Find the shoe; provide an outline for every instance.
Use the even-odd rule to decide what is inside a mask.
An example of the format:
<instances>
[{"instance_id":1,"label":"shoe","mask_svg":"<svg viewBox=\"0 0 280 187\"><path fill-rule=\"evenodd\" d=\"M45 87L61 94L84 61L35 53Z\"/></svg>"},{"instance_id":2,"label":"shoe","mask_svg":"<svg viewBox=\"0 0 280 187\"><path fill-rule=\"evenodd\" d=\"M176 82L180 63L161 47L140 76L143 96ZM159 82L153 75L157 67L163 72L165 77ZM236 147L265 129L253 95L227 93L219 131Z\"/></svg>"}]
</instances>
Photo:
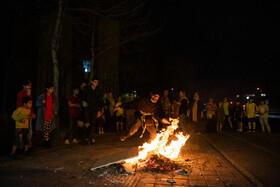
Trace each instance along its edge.
<instances>
[{"instance_id":1,"label":"shoe","mask_svg":"<svg viewBox=\"0 0 280 187\"><path fill-rule=\"evenodd\" d=\"M251 133L253 131L249 130L248 129L247 133Z\"/></svg>"},{"instance_id":2,"label":"shoe","mask_svg":"<svg viewBox=\"0 0 280 187\"><path fill-rule=\"evenodd\" d=\"M88 141L88 146L92 146L94 144L95 140L96 139L93 139Z\"/></svg>"},{"instance_id":3,"label":"shoe","mask_svg":"<svg viewBox=\"0 0 280 187\"><path fill-rule=\"evenodd\" d=\"M44 145L46 149L50 149L52 147L50 141L45 141L45 144Z\"/></svg>"},{"instance_id":4,"label":"shoe","mask_svg":"<svg viewBox=\"0 0 280 187\"><path fill-rule=\"evenodd\" d=\"M70 144L69 139L66 139L65 142L66 145L69 145Z\"/></svg>"},{"instance_id":5,"label":"shoe","mask_svg":"<svg viewBox=\"0 0 280 187\"><path fill-rule=\"evenodd\" d=\"M16 159L16 155L14 154L12 154L8 156L8 159L11 161Z\"/></svg>"},{"instance_id":6,"label":"shoe","mask_svg":"<svg viewBox=\"0 0 280 187\"><path fill-rule=\"evenodd\" d=\"M253 130L252 133L256 133L256 130Z\"/></svg>"},{"instance_id":7,"label":"shoe","mask_svg":"<svg viewBox=\"0 0 280 187\"><path fill-rule=\"evenodd\" d=\"M25 150L23 154L26 156L29 156L31 153L28 149L26 152Z\"/></svg>"},{"instance_id":8,"label":"shoe","mask_svg":"<svg viewBox=\"0 0 280 187\"><path fill-rule=\"evenodd\" d=\"M77 139L73 139L72 143L73 142L74 143L78 143Z\"/></svg>"},{"instance_id":9,"label":"shoe","mask_svg":"<svg viewBox=\"0 0 280 187\"><path fill-rule=\"evenodd\" d=\"M126 136L122 136L120 139L121 141L125 141L127 137Z\"/></svg>"},{"instance_id":10,"label":"shoe","mask_svg":"<svg viewBox=\"0 0 280 187\"><path fill-rule=\"evenodd\" d=\"M104 135L106 133L103 131L100 133Z\"/></svg>"},{"instance_id":11,"label":"shoe","mask_svg":"<svg viewBox=\"0 0 280 187\"><path fill-rule=\"evenodd\" d=\"M100 132L99 130L99 134L102 134L101 130Z\"/></svg>"}]
</instances>

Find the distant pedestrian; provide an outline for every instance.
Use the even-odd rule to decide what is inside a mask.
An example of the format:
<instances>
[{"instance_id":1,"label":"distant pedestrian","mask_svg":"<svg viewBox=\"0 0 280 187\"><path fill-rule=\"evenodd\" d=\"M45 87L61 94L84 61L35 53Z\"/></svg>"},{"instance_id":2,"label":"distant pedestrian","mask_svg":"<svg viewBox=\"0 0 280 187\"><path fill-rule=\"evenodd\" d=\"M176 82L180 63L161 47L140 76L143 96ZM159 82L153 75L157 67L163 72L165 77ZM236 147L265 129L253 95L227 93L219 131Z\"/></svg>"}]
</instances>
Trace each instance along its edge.
<instances>
[{"instance_id":1,"label":"distant pedestrian","mask_svg":"<svg viewBox=\"0 0 280 187\"><path fill-rule=\"evenodd\" d=\"M55 127L55 119L57 115L59 105L58 100L55 99L54 90L55 89L53 84L49 83L46 87L46 91L39 96L36 101L36 105L38 109L38 114L36 124L36 130L39 131L43 131L43 136L44 146L47 148L51 148L51 133L52 131Z\"/></svg>"},{"instance_id":2,"label":"distant pedestrian","mask_svg":"<svg viewBox=\"0 0 280 187\"><path fill-rule=\"evenodd\" d=\"M168 91L166 88L163 93L163 95L160 100L161 102L162 107L165 115L164 117L168 119L170 117L171 109L171 103L168 96Z\"/></svg>"},{"instance_id":3,"label":"distant pedestrian","mask_svg":"<svg viewBox=\"0 0 280 187\"><path fill-rule=\"evenodd\" d=\"M187 132L187 117L189 116L190 112L189 105L189 101L187 97L186 98L186 94L185 91L181 90L179 92L179 103L178 101L179 109L179 127L184 131L182 132Z\"/></svg>"},{"instance_id":4,"label":"distant pedestrian","mask_svg":"<svg viewBox=\"0 0 280 187\"><path fill-rule=\"evenodd\" d=\"M271 131L270 126L268 121L269 113L269 106L266 104L265 104L264 100L261 100L260 103L259 107L258 105L259 115L259 121L261 125L262 132L265 132L265 127L267 131L269 133L271 133Z\"/></svg>"},{"instance_id":5,"label":"distant pedestrian","mask_svg":"<svg viewBox=\"0 0 280 187\"><path fill-rule=\"evenodd\" d=\"M171 106L171 118L174 118L175 119L179 117L179 106L181 105L179 105L177 100L175 99L173 99L173 102Z\"/></svg>"},{"instance_id":6,"label":"distant pedestrian","mask_svg":"<svg viewBox=\"0 0 280 187\"><path fill-rule=\"evenodd\" d=\"M248 127L248 131L249 133L251 132L255 133L256 131L256 114L258 110L257 104L253 103L253 98L250 98L248 103L245 104L245 112L247 116ZM253 128L252 126L253 124Z\"/></svg>"},{"instance_id":7,"label":"distant pedestrian","mask_svg":"<svg viewBox=\"0 0 280 187\"><path fill-rule=\"evenodd\" d=\"M215 131L214 130L215 125L216 127L215 122L215 118L217 107L217 106L214 102L213 98L211 97L210 96L208 104L207 102L205 106L206 112L207 123L206 130L209 132Z\"/></svg>"},{"instance_id":8,"label":"distant pedestrian","mask_svg":"<svg viewBox=\"0 0 280 187\"><path fill-rule=\"evenodd\" d=\"M217 127L217 133L220 133L222 131L224 119L225 119L224 110L223 103L221 100L218 104L217 110L216 111Z\"/></svg>"},{"instance_id":9,"label":"distant pedestrian","mask_svg":"<svg viewBox=\"0 0 280 187\"><path fill-rule=\"evenodd\" d=\"M234 119L237 123L237 131L242 132L243 130L243 117L244 115L243 106L242 106L240 101L238 99L235 103L235 106L233 108L233 117Z\"/></svg>"},{"instance_id":10,"label":"distant pedestrian","mask_svg":"<svg viewBox=\"0 0 280 187\"><path fill-rule=\"evenodd\" d=\"M16 151L20 143L21 138L24 144L24 154L27 155L29 154L28 149L28 140L29 126L30 122L32 119L32 115L31 111L32 105L32 99L29 97L23 97L22 100L22 105L24 106L19 107L13 112L12 117L15 121L16 127L16 137L13 145L11 154L9 157L9 159L13 160L14 159L16 155Z\"/></svg>"},{"instance_id":11,"label":"distant pedestrian","mask_svg":"<svg viewBox=\"0 0 280 187\"><path fill-rule=\"evenodd\" d=\"M192 120L194 123L198 123L203 117L203 105L200 100L198 92L195 92L194 97L193 95L193 99L190 103L191 109L191 114Z\"/></svg>"},{"instance_id":12,"label":"distant pedestrian","mask_svg":"<svg viewBox=\"0 0 280 187\"><path fill-rule=\"evenodd\" d=\"M127 110L125 110L125 115L126 121L125 119L126 127L126 131L128 132L133 124L135 123L135 112L136 110L130 107L129 106ZM130 93L130 97L129 98L126 102L126 103L130 103L134 101L135 99L134 93Z\"/></svg>"},{"instance_id":13,"label":"distant pedestrian","mask_svg":"<svg viewBox=\"0 0 280 187\"><path fill-rule=\"evenodd\" d=\"M78 87L74 87L72 91L72 95L68 97L68 114L69 124L65 139L65 144L70 144L70 137L73 136L72 138L72 142L74 143L78 143L78 139L77 141L78 135L78 130L79 126L78 125L78 121L80 118L81 104L81 100L78 96L79 92L79 88Z\"/></svg>"},{"instance_id":14,"label":"distant pedestrian","mask_svg":"<svg viewBox=\"0 0 280 187\"><path fill-rule=\"evenodd\" d=\"M227 124L228 122L230 126L232 130L232 128L233 128L230 115L229 108L229 103L227 98L225 96L223 104L224 111L225 121Z\"/></svg>"},{"instance_id":15,"label":"distant pedestrian","mask_svg":"<svg viewBox=\"0 0 280 187\"><path fill-rule=\"evenodd\" d=\"M124 123L125 119L124 110L125 109L121 108L122 103L123 104L121 96L120 97L119 95L118 100L115 106L115 107L120 109L116 110L115 114L116 118L116 128L117 132L120 131L121 133L124 129Z\"/></svg>"},{"instance_id":16,"label":"distant pedestrian","mask_svg":"<svg viewBox=\"0 0 280 187\"><path fill-rule=\"evenodd\" d=\"M108 107L108 114L109 112L108 121L109 129L112 131L114 131L115 128L114 123L115 123L114 118L115 110L114 112L115 104L115 100L112 92L109 92L108 95L109 106Z\"/></svg>"},{"instance_id":17,"label":"distant pedestrian","mask_svg":"<svg viewBox=\"0 0 280 187\"><path fill-rule=\"evenodd\" d=\"M105 135L104 128L106 120L105 115L105 110L103 107L101 111L98 111L97 118L97 123L99 132L98 133L103 135L104 133Z\"/></svg>"}]
</instances>

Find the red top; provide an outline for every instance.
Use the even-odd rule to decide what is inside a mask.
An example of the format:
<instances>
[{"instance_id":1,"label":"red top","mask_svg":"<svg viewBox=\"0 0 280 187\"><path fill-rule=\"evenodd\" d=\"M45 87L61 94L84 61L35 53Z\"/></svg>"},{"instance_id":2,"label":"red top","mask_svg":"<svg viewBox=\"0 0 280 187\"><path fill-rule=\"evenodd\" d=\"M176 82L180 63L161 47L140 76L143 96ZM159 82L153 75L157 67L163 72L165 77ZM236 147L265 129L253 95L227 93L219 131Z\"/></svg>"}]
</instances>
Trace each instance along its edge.
<instances>
[{"instance_id":1,"label":"red top","mask_svg":"<svg viewBox=\"0 0 280 187\"><path fill-rule=\"evenodd\" d=\"M70 107L69 105L69 118L75 118L80 117L80 107L76 107L72 106ZM73 104L79 104L81 103L81 99L79 97L75 97L72 95L68 97L68 101L69 101Z\"/></svg>"},{"instance_id":2,"label":"red top","mask_svg":"<svg viewBox=\"0 0 280 187\"><path fill-rule=\"evenodd\" d=\"M29 96L27 92L28 91L22 90L19 92L18 91L17 98L16 109L23 106L22 99L24 97L28 97L32 98L32 97L31 93ZM33 106L31 109L31 113L33 114L34 113Z\"/></svg>"},{"instance_id":3,"label":"red top","mask_svg":"<svg viewBox=\"0 0 280 187\"><path fill-rule=\"evenodd\" d=\"M53 113L54 103L54 99L52 95L46 95L46 108L45 117L45 121L51 121Z\"/></svg>"}]
</instances>

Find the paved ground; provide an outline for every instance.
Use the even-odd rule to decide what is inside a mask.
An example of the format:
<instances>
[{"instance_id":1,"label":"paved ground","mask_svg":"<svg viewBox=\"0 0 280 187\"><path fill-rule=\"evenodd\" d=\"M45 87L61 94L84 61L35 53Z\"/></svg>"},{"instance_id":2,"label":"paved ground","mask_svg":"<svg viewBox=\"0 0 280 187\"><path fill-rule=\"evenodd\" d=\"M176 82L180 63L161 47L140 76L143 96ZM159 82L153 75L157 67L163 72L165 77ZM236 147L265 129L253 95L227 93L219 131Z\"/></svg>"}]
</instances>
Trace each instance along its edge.
<instances>
[{"instance_id":1,"label":"paved ground","mask_svg":"<svg viewBox=\"0 0 280 187\"><path fill-rule=\"evenodd\" d=\"M103 168L92 172L90 168L100 159L112 154L121 153L125 154L127 150L142 144L145 139L140 139L138 134L124 142L120 142L118 134L107 134L102 136L97 136L97 140L95 145L91 147L84 145L67 145L61 144L55 145L51 150L46 150L41 147L35 147L34 152L31 156L18 158L20 159L9 162L6 157L2 157L0 161L0 186L141 186L234 186L253 186L257 185L254 180L243 173L225 158L208 140L208 135L204 134L193 134L182 149L179 161L188 159L187 165L184 169L188 172L187 176L177 174L176 171L167 173L137 172L133 175L112 173L108 168ZM171 183L166 180L172 180L177 183Z\"/></svg>"}]
</instances>

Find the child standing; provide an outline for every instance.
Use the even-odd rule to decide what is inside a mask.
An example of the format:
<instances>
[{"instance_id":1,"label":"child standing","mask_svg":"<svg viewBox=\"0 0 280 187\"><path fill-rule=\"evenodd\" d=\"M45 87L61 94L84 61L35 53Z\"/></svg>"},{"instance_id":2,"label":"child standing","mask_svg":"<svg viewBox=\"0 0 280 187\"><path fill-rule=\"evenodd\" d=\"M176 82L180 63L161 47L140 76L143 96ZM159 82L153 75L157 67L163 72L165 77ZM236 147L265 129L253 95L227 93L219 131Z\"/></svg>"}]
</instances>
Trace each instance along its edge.
<instances>
[{"instance_id":1,"label":"child standing","mask_svg":"<svg viewBox=\"0 0 280 187\"><path fill-rule=\"evenodd\" d=\"M122 99L120 95L118 98L118 101L115 106L117 108L119 108L119 110L116 111L116 130L118 131L120 131L118 130L123 131L123 126L125 117L124 116L124 111L121 107L120 109L119 107L122 105Z\"/></svg>"},{"instance_id":2,"label":"child standing","mask_svg":"<svg viewBox=\"0 0 280 187\"><path fill-rule=\"evenodd\" d=\"M99 134L105 134L104 131L104 126L106 121L104 120L106 119L105 116L104 109L103 107L101 112L99 111L98 110L97 118L97 122L99 130Z\"/></svg>"},{"instance_id":3,"label":"child standing","mask_svg":"<svg viewBox=\"0 0 280 187\"><path fill-rule=\"evenodd\" d=\"M73 89L73 93L72 95L68 97L68 109L69 125L68 129L66 133L65 142L66 145L70 144L69 138L73 133L73 138L72 142L74 143L78 143L77 139L78 135L78 119L80 118L81 104L81 100L78 96L79 92L79 88L78 87Z\"/></svg>"},{"instance_id":4,"label":"child standing","mask_svg":"<svg viewBox=\"0 0 280 187\"><path fill-rule=\"evenodd\" d=\"M28 142L29 126L30 122L32 119L32 115L31 111L32 105L32 99L29 97L23 97L22 100L23 107L19 107L13 112L12 117L15 121L16 127L16 138L12 148L12 152L10 156L9 157L10 159L14 159L15 157L16 151L21 139L23 139L22 140L24 144L24 154L27 155L29 154L28 149Z\"/></svg>"},{"instance_id":5,"label":"child standing","mask_svg":"<svg viewBox=\"0 0 280 187\"><path fill-rule=\"evenodd\" d=\"M51 148L50 138L50 134L52 130L53 130L55 125L54 122L55 116L57 115L58 111L58 102L55 98L54 93L53 95L54 89L54 85L50 83L51 84L48 84L46 88L46 92L41 94L38 98L36 102L36 106L38 107L38 115L36 123L36 129L39 130L43 131L43 136L44 146L47 148Z\"/></svg>"}]
</instances>

